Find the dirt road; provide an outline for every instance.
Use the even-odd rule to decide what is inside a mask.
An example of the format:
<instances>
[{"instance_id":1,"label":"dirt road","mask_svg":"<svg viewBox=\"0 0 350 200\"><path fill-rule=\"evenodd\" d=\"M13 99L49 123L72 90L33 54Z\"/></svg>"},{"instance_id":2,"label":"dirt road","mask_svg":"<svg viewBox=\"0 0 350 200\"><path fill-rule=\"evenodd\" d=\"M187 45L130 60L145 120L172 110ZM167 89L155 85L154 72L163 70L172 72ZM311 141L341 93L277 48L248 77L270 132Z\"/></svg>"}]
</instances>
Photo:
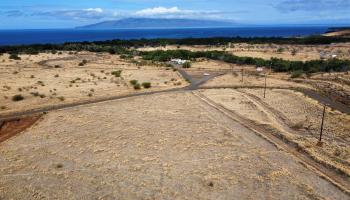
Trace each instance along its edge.
<instances>
[{"instance_id":1,"label":"dirt road","mask_svg":"<svg viewBox=\"0 0 350 200\"><path fill-rule=\"evenodd\" d=\"M170 93L156 94L76 107L50 112L37 124L20 135L0 144L0 199L350 199L347 195L332 184L302 164L290 154L280 149L220 112L204 103L187 91Z\"/></svg>"}]
</instances>

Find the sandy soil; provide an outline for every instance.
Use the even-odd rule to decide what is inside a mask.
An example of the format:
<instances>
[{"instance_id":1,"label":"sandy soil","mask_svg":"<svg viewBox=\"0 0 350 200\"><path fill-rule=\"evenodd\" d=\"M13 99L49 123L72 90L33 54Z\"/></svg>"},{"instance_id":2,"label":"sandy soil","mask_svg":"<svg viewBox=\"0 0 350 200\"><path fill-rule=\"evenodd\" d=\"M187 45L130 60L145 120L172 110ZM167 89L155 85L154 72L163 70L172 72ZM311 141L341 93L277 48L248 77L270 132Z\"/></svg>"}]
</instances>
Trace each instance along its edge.
<instances>
[{"instance_id":1,"label":"sandy soil","mask_svg":"<svg viewBox=\"0 0 350 200\"><path fill-rule=\"evenodd\" d=\"M42 53L38 55L21 55L22 60L18 61L9 60L6 54L0 56L0 60L6 60L0 63L0 114L8 113L41 107L51 105L62 104L103 97L115 96L138 92L161 90L179 87L183 87L187 84L178 73L161 67L143 66L139 66L120 59L119 56L114 56L107 54L100 54L85 52L71 55L66 52L60 55L56 54ZM151 82L152 88L135 91L129 81L135 79L141 83L146 82ZM21 94L25 99L17 102L12 100L12 96ZM117 70L122 70L121 77L116 77L110 73ZM85 66L78 66L84 60L88 61Z\"/></svg>"},{"instance_id":2,"label":"sandy soil","mask_svg":"<svg viewBox=\"0 0 350 200\"><path fill-rule=\"evenodd\" d=\"M201 92L211 99L229 109L243 116L260 124L267 124L277 129L288 138L293 141L298 143L319 159L339 168L350 174L350 153L349 149L350 141L350 116L327 108L327 114L325 120L324 137L323 135L324 146L321 148L316 146L319 134L323 107L318 102L303 96L303 94L289 90L276 89L267 91L267 95L264 100L262 89L241 89L237 90L229 89L218 89L213 90L205 90Z\"/></svg>"},{"instance_id":3,"label":"sandy soil","mask_svg":"<svg viewBox=\"0 0 350 200\"><path fill-rule=\"evenodd\" d=\"M0 199L6 199L348 199L348 196L298 162L290 154L279 150L271 144L201 101L189 92L181 92L126 99L66 109L49 113L37 124L22 134L0 144Z\"/></svg>"},{"instance_id":4,"label":"sandy soil","mask_svg":"<svg viewBox=\"0 0 350 200\"><path fill-rule=\"evenodd\" d=\"M267 44L255 44L237 43L239 44L234 44L222 46L206 46L202 45L190 46L174 46L172 45L164 47L143 47L138 50L145 51L151 51L160 49L163 50L172 50L181 49L193 51L213 51L215 50L228 52L238 56L256 57L258 58L269 59L273 57L287 60L300 61L305 61L310 60L321 59L322 57L329 58L333 55L337 55L338 59L350 59L350 43L344 43L328 45L289 45ZM325 56L321 56L322 53Z\"/></svg>"}]
</instances>

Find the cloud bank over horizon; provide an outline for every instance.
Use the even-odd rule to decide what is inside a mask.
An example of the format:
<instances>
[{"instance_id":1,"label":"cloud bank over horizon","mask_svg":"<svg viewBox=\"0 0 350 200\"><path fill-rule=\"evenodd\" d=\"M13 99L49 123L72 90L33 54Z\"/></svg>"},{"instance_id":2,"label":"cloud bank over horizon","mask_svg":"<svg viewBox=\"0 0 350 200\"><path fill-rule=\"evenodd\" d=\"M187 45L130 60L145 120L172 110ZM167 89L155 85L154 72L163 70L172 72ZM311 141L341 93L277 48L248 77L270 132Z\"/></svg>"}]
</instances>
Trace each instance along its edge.
<instances>
[{"instance_id":1,"label":"cloud bank over horizon","mask_svg":"<svg viewBox=\"0 0 350 200\"><path fill-rule=\"evenodd\" d=\"M189 1L179 0L169 0L159 5L159 1L153 0L146 1L142 0L91 0L87 1L81 0L74 1L62 0L57 4L52 2L50 3L40 0L29 0L25 3L18 0L2 0L5 2L0 7L0 20L4 22L2 28L15 28L23 26L26 27L68 27L109 20L115 20L125 18L175 18L198 19L211 19L235 22L246 24L333 24L350 24L350 0L267 0L263 2L257 0L235 1L218 0L214 2L202 0L193 0Z\"/></svg>"}]
</instances>

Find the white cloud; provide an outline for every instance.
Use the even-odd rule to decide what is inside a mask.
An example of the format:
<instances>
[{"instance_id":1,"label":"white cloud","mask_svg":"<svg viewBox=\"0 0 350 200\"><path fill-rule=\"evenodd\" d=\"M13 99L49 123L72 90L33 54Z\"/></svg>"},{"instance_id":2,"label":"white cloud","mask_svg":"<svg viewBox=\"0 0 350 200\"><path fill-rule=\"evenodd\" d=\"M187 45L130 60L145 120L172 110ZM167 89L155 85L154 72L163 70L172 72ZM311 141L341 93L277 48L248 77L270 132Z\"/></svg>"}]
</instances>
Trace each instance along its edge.
<instances>
[{"instance_id":1,"label":"white cloud","mask_svg":"<svg viewBox=\"0 0 350 200\"><path fill-rule=\"evenodd\" d=\"M156 7L154 8L149 8L141 10L136 12L136 15L141 16L147 16L162 15L173 14L186 12L181 10L177 7L168 8L162 7Z\"/></svg>"},{"instance_id":2,"label":"white cloud","mask_svg":"<svg viewBox=\"0 0 350 200\"><path fill-rule=\"evenodd\" d=\"M103 13L103 9L101 8L89 8L87 9L83 9L86 11L90 12Z\"/></svg>"},{"instance_id":3,"label":"white cloud","mask_svg":"<svg viewBox=\"0 0 350 200\"><path fill-rule=\"evenodd\" d=\"M211 10L207 11L195 10L184 10L177 7L172 7L168 8L159 6L161 7L159 7L149 8L138 11L134 13L134 16L143 17L151 17L172 18L223 18L224 15L229 13L227 13L220 11Z\"/></svg>"},{"instance_id":4,"label":"white cloud","mask_svg":"<svg viewBox=\"0 0 350 200\"><path fill-rule=\"evenodd\" d=\"M85 20L98 19L102 19L106 17L106 14L103 9L99 8L87 8L89 9L71 10L62 10L42 11L37 11L30 14L33 16L38 16L42 17L55 18L67 20L71 19L76 20Z\"/></svg>"}]
</instances>

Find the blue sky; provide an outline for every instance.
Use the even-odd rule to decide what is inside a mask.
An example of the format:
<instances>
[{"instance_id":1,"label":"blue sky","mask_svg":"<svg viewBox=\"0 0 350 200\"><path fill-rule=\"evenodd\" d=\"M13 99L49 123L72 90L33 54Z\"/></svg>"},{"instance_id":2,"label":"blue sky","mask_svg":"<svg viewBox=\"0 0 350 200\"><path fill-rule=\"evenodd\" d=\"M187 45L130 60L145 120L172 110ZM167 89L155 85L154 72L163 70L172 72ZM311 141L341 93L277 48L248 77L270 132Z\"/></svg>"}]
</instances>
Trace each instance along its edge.
<instances>
[{"instance_id":1,"label":"blue sky","mask_svg":"<svg viewBox=\"0 0 350 200\"><path fill-rule=\"evenodd\" d=\"M0 29L61 28L67 28L94 23L107 20L112 20L130 17L169 18L213 19L218 20L232 21L241 24L253 25L300 24L325 24L337 25L350 24L350 0L243 0L146 0L60 0L54 1L32 0L0 0Z\"/></svg>"}]
</instances>

